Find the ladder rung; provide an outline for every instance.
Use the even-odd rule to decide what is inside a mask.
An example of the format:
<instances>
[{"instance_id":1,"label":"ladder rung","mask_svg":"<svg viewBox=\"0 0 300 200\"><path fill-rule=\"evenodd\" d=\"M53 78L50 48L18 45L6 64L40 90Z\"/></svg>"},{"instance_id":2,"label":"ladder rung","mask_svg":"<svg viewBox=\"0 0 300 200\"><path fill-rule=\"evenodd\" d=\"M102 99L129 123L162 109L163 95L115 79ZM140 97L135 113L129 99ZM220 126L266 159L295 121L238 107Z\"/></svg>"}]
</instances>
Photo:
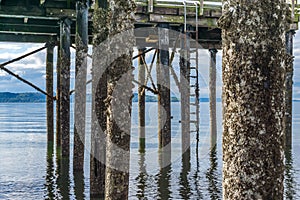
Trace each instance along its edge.
<instances>
[{"instance_id":1,"label":"ladder rung","mask_svg":"<svg viewBox=\"0 0 300 200\"><path fill-rule=\"evenodd\" d=\"M198 69L195 67L191 67L188 69Z\"/></svg>"},{"instance_id":2,"label":"ladder rung","mask_svg":"<svg viewBox=\"0 0 300 200\"><path fill-rule=\"evenodd\" d=\"M190 120L190 123L198 123L198 121L196 120Z\"/></svg>"},{"instance_id":3,"label":"ladder rung","mask_svg":"<svg viewBox=\"0 0 300 200\"><path fill-rule=\"evenodd\" d=\"M195 115L197 113L195 112L191 112L189 113Z\"/></svg>"},{"instance_id":4,"label":"ladder rung","mask_svg":"<svg viewBox=\"0 0 300 200\"><path fill-rule=\"evenodd\" d=\"M198 104L194 103L190 103L191 106L198 106Z\"/></svg>"},{"instance_id":5,"label":"ladder rung","mask_svg":"<svg viewBox=\"0 0 300 200\"><path fill-rule=\"evenodd\" d=\"M188 76L191 78L197 78L197 76Z\"/></svg>"},{"instance_id":6,"label":"ladder rung","mask_svg":"<svg viewBox=\"0 0 300 200\"><path fill-rule=\"evenodd\" d=\"M197 85L190 85L190 87L197 87Z\"/></svg>"},{"instance_id":7,"label":"ladder rung","mask_svg":"<svg viewBox=\"0 0 300 200\"><path fill-rule=\"evenodd\" d=\"M190 94L191 97L195 97L197 95L195 94Z\"/></svg>"}]
</instances>

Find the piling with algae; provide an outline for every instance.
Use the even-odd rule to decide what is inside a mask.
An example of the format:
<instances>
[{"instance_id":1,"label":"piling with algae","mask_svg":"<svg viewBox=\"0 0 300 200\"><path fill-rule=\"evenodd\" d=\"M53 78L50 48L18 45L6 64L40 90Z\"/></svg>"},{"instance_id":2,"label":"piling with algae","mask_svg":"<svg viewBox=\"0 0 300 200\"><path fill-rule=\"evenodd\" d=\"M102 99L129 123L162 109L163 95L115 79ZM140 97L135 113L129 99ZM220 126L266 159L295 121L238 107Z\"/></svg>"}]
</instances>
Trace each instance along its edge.
<instances>
[{"instance_id":1,"label":"piling with algae","mask_svg":"<svg viewBox=\"0 0 300 200\"><path fill-rule=\"evenodd\" d=\"M223 123L223 199L283 199L284 147L284 93L285 69L291 59L285 52L285 33L288 27L288 9L284 0L255 0L251 1L225 0L223 4L223 14L219 21L219 25L223 30L222 36L223 48L223 106L224 110Z\"/></svg>"},{"instance_id":2,"label":"piling with algae","mask_svg":"<svg viewBox=\"0 0 300 200\"><path fill-rule=\"evenodd\" d=\"M133 95L132 91L133 85L132 83L133 79L132 54L135 41L133 29L134 27L134 17L133 19L135 5L133 0L109 0L110 10L108 16L108 39L110 44L109 55L114 57L107 69L107 97L106 101L107 111L107 128L106 161L105 198L106 199L128 199L129 175L130 147L131 115L131 99Z\"/></svg>"}]
</instances>

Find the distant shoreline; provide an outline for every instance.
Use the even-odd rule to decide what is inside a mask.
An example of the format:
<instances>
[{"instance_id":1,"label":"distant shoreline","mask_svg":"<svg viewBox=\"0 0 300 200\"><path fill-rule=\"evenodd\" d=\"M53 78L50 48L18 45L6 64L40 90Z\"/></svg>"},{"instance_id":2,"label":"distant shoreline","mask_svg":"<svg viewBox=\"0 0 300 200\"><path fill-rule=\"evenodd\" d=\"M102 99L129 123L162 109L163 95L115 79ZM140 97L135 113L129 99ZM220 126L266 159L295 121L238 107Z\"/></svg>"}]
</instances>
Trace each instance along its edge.
<instances>
[{"instance_id":1,"label":"distant shoreline","mask_svg":"<svg viewBox=\"0 0 300 200\"><path fill-rule=\"evenodd\" d=\"M46 101L46 96L43 94L35 92L18 93L4 92L0 92L0 103L45 103ZM146 95L146 102L157 102L157 97L155 96L150 95ZM138 102L138 94L136 93L134 93L133 102ZM200 98L200 102L209 102L209 98ZM180 100L176 97L173 96L171 102L179 102ZM91 102L91 95L87 95L87 101L90 102ZM300 99L294 99L293 102L300 102ZM217 98L217 102L221 102L221 98ZM71 99L71 103L73 100L72 95Z\"/></svg>"}]
</instances>

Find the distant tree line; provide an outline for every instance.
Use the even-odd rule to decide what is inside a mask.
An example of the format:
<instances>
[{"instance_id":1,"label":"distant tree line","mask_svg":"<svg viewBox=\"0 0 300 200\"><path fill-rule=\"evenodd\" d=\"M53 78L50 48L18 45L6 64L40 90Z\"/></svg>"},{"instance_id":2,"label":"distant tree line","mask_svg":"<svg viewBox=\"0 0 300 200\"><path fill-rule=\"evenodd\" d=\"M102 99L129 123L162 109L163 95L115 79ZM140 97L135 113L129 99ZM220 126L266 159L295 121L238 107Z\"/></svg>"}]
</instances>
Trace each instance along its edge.
<instances>
[{"instance_id":1,"label":"distant tree line","mask_svg":"<svg viewBox=\"0 0 300 200\"><path fill-rule=\"evenodd\" d=\"M31 103L37 102L35 103L41 102L45 102L46 100L46 99L45 95L38 93L31 92L29 93L16 93L4 92L0 92L0 103L6 103L13 102L11 103L24 102L33 102Z\"/></svg>"},{"instance_id":2,"label":"distant tree line","mask_svg":"<svg viewBox=\"0 0 300 200\"><path fill-rule=\"evenodd\" d=\"M22 102L35 103L46 102L46 98L43 94L35 92L21 93L1 92L0 93L0 103L15 103ZM157 102L157 96L147 95L146 96L146 102ZM138 102L138 95L139 94L135 93L134 94L132 101L133 102ZM180 99L174 96L172 96L171 99L172 102L178 102L181 100ZM200 102L209 102L209 98L202 98L201 97ZM87 101L90 102L91 102L91 95L87 95ZM221 100L219 97L216 101L221 102ZM73 102L73 94L71 97L71 102ZM194 101L193 99L190 101Z\"/></svg>"}]
</instances>

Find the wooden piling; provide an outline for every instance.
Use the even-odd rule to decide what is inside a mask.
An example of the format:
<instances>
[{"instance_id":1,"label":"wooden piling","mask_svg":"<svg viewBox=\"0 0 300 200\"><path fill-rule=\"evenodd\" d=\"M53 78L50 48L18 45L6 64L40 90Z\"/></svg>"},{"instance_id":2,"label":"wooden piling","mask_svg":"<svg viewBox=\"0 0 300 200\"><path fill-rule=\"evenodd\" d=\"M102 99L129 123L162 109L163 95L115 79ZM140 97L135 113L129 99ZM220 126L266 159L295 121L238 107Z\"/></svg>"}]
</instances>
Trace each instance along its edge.
<instances>
[{"instance_id":1,"label":"wooden piling","mask_svg":"<svg viewBox=\"0 0 300 200\"><path fill-rule=\"evenodd\" d=\"M86 87L87 65L88 39L88 1L76 1L76 11L77 15L76 26L76 34L75 38L76 46L76 66L75 74L76 72L75 85L75 93L74 116L74 123L75 121L74 130L74 141L73 164L73 171L83 171L84 163L85 130L86 106Z\"/></svg>"},{"instance_id":2,"label":"wooden piling","mask_svg":"<svg viewBox=\"0 0 300 200\"><path fill-rule=\"evenodd\" d=\"M70 47L71 43L70 38L70 30L71 20L68 18L66 18L61 21L60 28L60 46L61 50L60 55L60 65L61 69L60 80L61 87L60 96L60 112L61 140L62 156L65 157L69 157L70 147L70 97L69 93L70 89Z\"/></svg>"},{"instance_id":3,"label":"wooden piling","mask_svg":"<svg viewBox=\"0 0 300 200\"><path fill-rule=\"evenodd\" d=\"M107 118L106 111L105 99L107 98L107 85L106 64L106 60L104 56L103 49L99 48L107 38L108 34L107 23L107 15L108 1L96 1L95 8L93 16L93 46L92 69L92 112L91 135L91 145L90 168L90 199L99 198L104 199L105 194L105 190L106 152L106 122Z\"/></svg>"},{"instance_id":4,"label":"wooden piling","mask_svg":"<svg viewBox=\"0 0 300 200\"><path fill-rule=\"evenodd\" d=\"M184 154L190 147L190 76L190 41L189 36L183 29L181 37L180 64L180 83L181 105L181 130L182 150L182 154Z\"/></svg>"},{"instance_id":5,"label":"wooden piling","mask_svg":"<svg viewBox=\"0 0 300 200\"><path fill-rule=\"evenodd\" d=\"M191 167L190 158L191 160L190 151L191 153L190 146L190 100L190 60L190 34L186 33L183 26L182 29L180 48L180 63L179 61L180 69L180 88L181 110L181 139L182 147L181 145L182 161L182 169L180 175L180 194L183 199L189 199L190 188L187 177L190 171ZM188 30L191 28L188 26Z\"/></svg>"},{"instance_id":6,"label":"wooden piling","mask_svg":"<svg viewBox=\"0 0 300 200\"><path fill-rule=\"evenodd\" d=\"M292 146L292 114L293 108L292 110L293 86L293 70L294 72L293 66L293 62L290 62L290 64L286 66L286 75L285 88L286 88L285 101L285 144L287 148L291 148ZM293 39L295 32L292 30L286 33L286 53L290 55L291 56L293 56Z\"/></svg>"},{"instance_id":7,"label":"wooden piling","mask_svg":"<svg viewBox=\"0 0 300 200\"><path fill-rule=\"evenodd\" d=\"M209 86L210 112L210 139L211 149L212 149L216 146L217 142L217 129L216 110L216 57L217 49L211 49L209 50L210 54L210 61L209 78L210 76L209 82Z\"/></svg>"},{"instance_id":8,"label":"wooden piling","mask_svg":"<svg viewBox=\"0 0 300 200\"><path fill-rule=\"evenodd\" d=\"M139 151L142 152L140 153L145 152L145 89L140 85L139 84L138 93L138 105L139 131ZM145 68L144 64L145 58L145 54L143 54L146 49L147 48L140 48L137 53L142 55L138 58L138 79L139 83L145 83L145 78L146 80L145 73Z\"/></svg>"},{"instance_id":9,"label":"wooden piling","mask_svg":"<svg viewBox=\"0 0 300 200\"><path fill-rule=\"evenodd\" d=\"M223 53L223 93L222 98L224 111L223 120L223 200L242 199L265 199L282 200L284 196L284 112L284 99L285 65L292 61L286 54L284 37L288 24L286 19L289 12L284 0L273 1L270 7L270 0L250 1L233 0L223 6L223 14L219 20L219 27L223 29L222 37Z\"/></svg>"},{"instance_id":10,"label":"wooden piling","mask_svg":"<svg viewBox=\"0 0 300 200\"><path fill-rule=\"evenodd\" d=\"M46 65L46 91L49 95L53 96L53 49L54 49L53 45L49 44L46 44L49 46L47 46ZM53 98L49 97L51 96L46 96L46 100L47 104L46 109L47 107L47 138L48 142L49 142L53 143L54 137L54 117Z\"/></svg>"},{"instance_id":11,"label":"wooden piling","mask_svg":"<svg viewBox=\"0 0 300 200\"><path fill-rule=\"evenodd\" d=\"M170 83L169 60L169 24L165 23L161 23L158 30L159 44L158 64L157 69L157 76L158 98L158 132L159 148L161 151L161 156L159 159L160 165L163 167L167 166L171 161L171 108L170 87Z\"/></svg>"},{"instance_id":12,"label":"wooden piling","mask_svg":"<svg viewBox=\"0 0 300 200\"><path fill-rule=\"evenodd\" d=\"M60 118L60 100L61 102L60 93L61 89L60 78L61 73L60 62L60 52L61 52L60 48L60 44L58 44L57 47L57 53L56 70L56 74L57 78L56 83L57 81L56 96L56 148L59 149L60 149L61 145L61 135Z\"/></svg>"},{"instance_id":13,"label":"wooden piling","mask_svg":"<svg viewBox=\"0 0 300 200\"><path fill-rule=\"evenodd\" d=\"M116 57L109 66L108 75L108 96L106 101L107 105L107 133L106 164L105 199L110 200L121 199L128 200L129 178L130 156L131 113L132 104L131 99L133 95L132 89L134 86L132 82L133 80L132 53L135 40L133 28L134 28L134 19L132 15L135 6L133 1L123 0L111 0L109 5L111 5L108 24L109 28L110 47L109 51Z\"/></svg>"}]
</instances>

